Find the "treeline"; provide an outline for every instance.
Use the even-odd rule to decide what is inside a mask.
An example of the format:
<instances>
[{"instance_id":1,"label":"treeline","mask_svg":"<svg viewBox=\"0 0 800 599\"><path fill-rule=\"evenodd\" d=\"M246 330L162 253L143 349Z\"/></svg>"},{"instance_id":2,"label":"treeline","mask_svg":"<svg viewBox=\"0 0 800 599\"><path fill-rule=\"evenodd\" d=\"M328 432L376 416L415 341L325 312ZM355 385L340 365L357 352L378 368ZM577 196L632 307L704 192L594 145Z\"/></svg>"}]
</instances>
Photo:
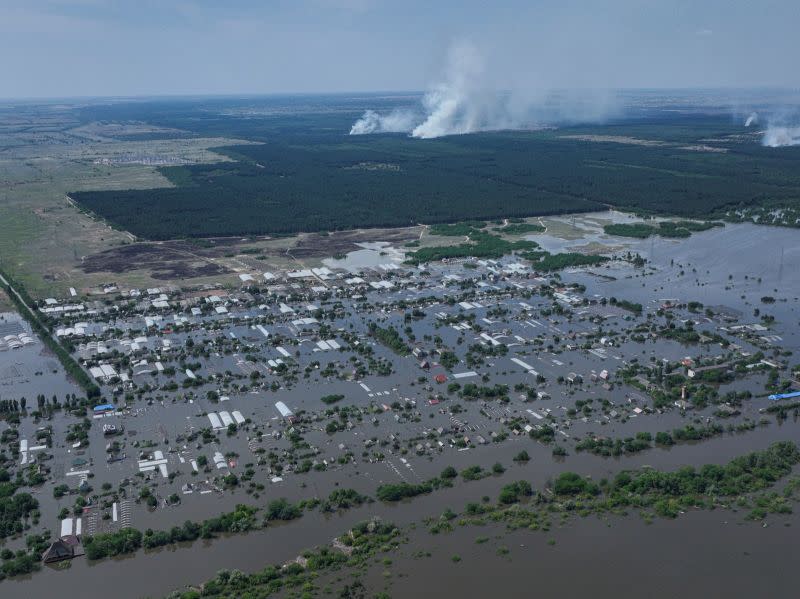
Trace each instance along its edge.
<instances>
[{"instance_id":1,"label":"treeline","mask_svg":"<svg viewBox=\"0 0 800 599\"><path fill-rule=\"evenodd\" d=\"M684 220L680 221L663 221L656 224L640 223L623 223L604 225L604 232L609 235L644 239L654 235L658 235L667 238L688 238L692 232L705 231L718 226L725 226L720 222L707 221L703 222Z\"/></svg>"},{"instance_id":2,"label":"treeline","mask_svg":"<svg viewBox=\"0 0 800 599\"><path fill-rule=\"evenodd\" d=\"M648 432L639 432L634 437L620 438L586 437L575 445L578 452L585 451L606 457L637 453L652 448L654 442L656 446L667 447L684 442L700 441L722 435L726 432L738 433L756 429L756 422L748 420L737 424L731 424L726 427L717 423L710 423L706 425L697 425L689 424L671 431L658 431L654 436Z\"/></svg>"},{"instance_id":3,"label":"treeline","mask_svg":"<svg viewBox=\"0 0 800 599\"><path fill-rule=\"evenodd\" d=\"M638 315L642 313L643 308L642 304L632 302L628 300L620 300L612 296L609 300L610 304L624 309L634 313Z\"/></svg>"},{"instance_id":4,"label":"treeline","mask_svg":"<svg viewBox=\"0 0 800 599\"><path fill-rule=\"evenodd\" d=\"M219 235L268 234L390 226L560 214L604 209L610 205L643 213L670 214L688 218L705 218L727 206L748 206L770 201L796 202L800 189L794 162L766 149L732 145L727 153L690 151L669 146L641 147L617 143L587 143L550 132L480 134L422 141L399 136L338 137L310 132L304 135L274 132L265 144L229 147L222 150L241 162L169 167L161 170L177 187L160 189L71 193L73 200L118 226L147 238L203 237ZM666 236L685 236L695 229L685 223L658 228ZM393 168L363 168L369 164L389 165ZM671 126L663 125L660 134L668 134Z\"/></svg>"},{"instance_id":5,"label":"treeline","mask_svg":"<svg viewBox=\"0 0 800 599\"><path fill-rule=\"evenodd\" d=\"M38 316L27 308L12 291L9 285L1 284L4 290L14 304L18 311L28 322L33 330L42 341L56 356L68 375L76 381L86 393L89 398L99 397L101 393L99 388L92 379L74 359L66 348L59 343L42 323ZM35 304L20 285L6 274L0 271L9 284L18 291L28 305L35 308Z\"/></svg>"},{"instance_id":6,"label":"treeline","mask_svg":"<svg viewBox=\"0 0 800 599\"><path fill-rule=\"evenodd\" d=\"M624 514L628 509L649 510L660 516L672 518L691 507L712 509L721 506L730 505L731 498L738 498L742 505L748 505L745 496L766 490L791 473L800 460L800 452L792 441L776 442L765 450L740 456L723 465L706 464L698 468L686 466L674 471L663 472L650 468L620 472L611 480L603 479L598 482L569 471L560 473L549 485L551 493L538 493L530 510L502 511L501 516L511 520L514 527L547 528L542 516L567 509L583 515L611 512ZM782 498L756 497L755 503L762 509L753 511L764 516L767 511L783 512L792 510L785 502L791 493ZM484 514L493 508L467 510L467 513ZM511 492L503 503L516 500Z\"/></svg>"},{"instance_id":7,"label":"treeline","mask_svg":"<svg viewBox=\"0 0 800 599\"><path fill-rule=\"evenodd\" d=\"M615 513L621 516L636 511L648 520L653 514L672 519L690 508L712 509L731 506L734 498L738 507L755 507L747 519L761 519L769 513L791 513L790 500L795 497L798 486L793 480L780 494L766 490L791 473L800 460L800 453L793 442L779 442L760 452L756 452L733 459L727 465L705 464L699 468L683 467L675 471L665 472L649 468L620 472L612 479L593 480L570 471L562 472L552 480L544 491L535 492L527 481L520 481L504 486L495 506L487 503L467 503L460 524L485 525L486 521L505 522L508 529L549 530L553 524L551 518L559 518L560 526L569 512L584 517L591 514ZM533 497L524 505L515 505L529 497Z\"/></svg>"},{"instance_id":8,"label":"treeline","mask_svg":"<svg viewBox=\"0 0 800 599\"><path fill-rule=\"evenodd\" d=\"M397 547L401 543L400 531L392 524L373 519L355 525L350 531L336 539L333 543L347 548L347 553L329 546L307 550L302 553L305 560L304 566L294 562L281 567L271 565L249 575L239 571L220 570L213 579L202 583L202 593L192 590L174 594L175 599L197 599L201 597L268 597L291 589L310 588L317 585L321 574L334 571L345 566L357 567L375 559L376 555L386 553ZM340 597L365 597L365 587L358 579L343 587ZM379 592L376 598L389 596Z\"/></svg>"},{"instance_id":9,"label":"treeline","mask_svg":"<svg viewBox=\"0 0 800 599\"><path fill-rule=\"evenodd\" d=\"M553 254L544 251L524 252L523 257L531 261L531 265L535 270L543 272L548 272L560 270L567 268L586 266L597 266L609 260L610 259L604 256L588 255L575 252L568 252Z\"/></svg>"},{"instance_id":10,"label":"treeline","mask_svg":"<svg viewBox=\"0 0 800 599\"><path fill-rule=\"evenodd\" d=\"M440 475L423 482L414 484L405 482L384 484L379 486L376 492L376 499L387 502L395 502L424 494L428 494L442 487L451 487L453 481L459 474L452 465L444 468ZM479 466L475 465L465 468L460 474L465 481L478 480L490 475Z\"/></svg>"},{"instance_id":11,"label":"treeline","mask_svg":"<svg viewBox=\"0 0 800 599\"><path fill-rule=\"evenodd\" d=\"M201 523L186 521L183 526L176 526L167 531L154 531L149 529L143 533L137 529L126 528L110 533L103 533L92 536L84 536L83 543L88 559L96 560L134 552L141 548L154 548L181 542L189 542L202 538L206 539L213 538L215 533L232 532L243 532L256 527L255 513L257 509L246 505L238 504L233 511L205 520Z\"/></svg>"},{"instance_id":12,"label":"treeline","mask_svg":"<svg viewBox=\"0 0 800 599\"><path fill-rule=\"evenodd\" d=\"M451 246L431 247L422 248L407 255L407 263L416 264L446 259L463 258L467 257L497 259L514 251L530 251L539 247L535 242L524 240L510 242L496 235L469 227L469 242ZM458 224L452 226L457 227Z\"/></svg>"},{"instance_id":13,"label":"treeline","mask_svg":"<svg viewBox=\"0 0 800 599\"><path fill-rule=\"evenodd\" d=\"M538 224L524 223L511 223L502 227L495 228L495 231L509 235L520 235L530 233L538 233L543 232L547 229L543 226Z\"/></svg>"}]
</instances>

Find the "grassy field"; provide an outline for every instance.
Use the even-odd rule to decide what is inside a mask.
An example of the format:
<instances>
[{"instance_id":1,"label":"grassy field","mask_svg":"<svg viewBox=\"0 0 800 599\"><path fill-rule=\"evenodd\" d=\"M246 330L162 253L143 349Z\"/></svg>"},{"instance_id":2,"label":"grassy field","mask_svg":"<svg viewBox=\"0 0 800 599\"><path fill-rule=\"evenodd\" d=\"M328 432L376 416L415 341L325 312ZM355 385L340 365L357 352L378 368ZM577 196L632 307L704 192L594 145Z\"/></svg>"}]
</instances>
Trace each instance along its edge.
<instances>
[{"instance_id":1,"label":"grassy field","mask_svg":"<svg viewBox=\"0 0 800 599\"><path fill-rule=\"evenodd\" d=\"M41 131L35 134L36 120L15 128L1 120L4 115L0 110L0 129L5 132L0 150L0 264L36 297L67 296L69 286L88 292L102 283L115 281L129 287L181 282L153 278L151 269L132 270L121 274L109 271L88 272L82 267L85 261L98 254L131 244L132 237L123 231L115 230L99 219L80 210L67 199L66 192L77 189L144 189L171 185L155 166L135 163L113 164L115 160L152 156L170 156L189 161L223 161L228 159L208 150L220 139L189 139L142 141L119 141L101 136L97 130L91 129L85 136L68 117L58 122L52 119L38 123ZM236 277L232 269L226 277L200 277L188 283L216 282L232 282ZM95 163L106 159L111 164Z\"/></svg>"}]
</instances>

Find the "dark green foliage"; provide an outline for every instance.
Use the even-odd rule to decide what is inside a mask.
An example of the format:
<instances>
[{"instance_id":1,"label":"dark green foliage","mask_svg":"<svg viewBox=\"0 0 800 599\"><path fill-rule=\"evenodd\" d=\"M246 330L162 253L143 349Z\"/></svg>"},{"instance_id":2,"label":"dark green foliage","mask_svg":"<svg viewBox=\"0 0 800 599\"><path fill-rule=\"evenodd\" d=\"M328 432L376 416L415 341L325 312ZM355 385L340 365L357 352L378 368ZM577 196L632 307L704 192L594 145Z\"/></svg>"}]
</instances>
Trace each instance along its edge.
<instances>
[{"instance_id":1,"label":"dark green foliage","mask_svg":"<svg viewBox=\"0 0 800 599\"><path fill-rule=\"evenodd\" d=\"M289 503L286 499L282 498L271 501L266 508L266 520L280 520L287 521L299 518L302 514L302 510L298 507Z\"/></svg>"},{"instance_id":2,"label":"dark green foliage","mask_svg":"<svg viewBox=\"0 0 800 599\"><path fill-rule=\"evenodd\" d=\"M700 440L723 434L725 428L721 425L716 423L703 426L686 425L682 428L672 430L672 437L677 441L693 441Z\"/></svg>"},{"instance_id":3,"label":"dark green foliage","mask_svg":"<svg viewBox=\"0 0 800 599\"><path fill-rule=\"evenodd\" d=\"M458 364L459 360L454 352L447 350L441 352L439 359L439 363L444 367L449 370Z\"/></svg>"},{"instance_id":4,"label":"dark green foliage","mask_svg":"<svg viewBox=\"0 0 800 599\"><path fill-rule=\"evenodd\" d=\"M344 395L340 394L332 394L321 397L322 402L329 405L335 403L344 399Z\"/></svg>"},{"instance_id":5,"label":"dark green foliage","mask_svg":"<svg viewBox=\"0 0 800 599\"><path fill-rule=\"evenodd\" d=\"M736 458L723 466L707 464L698 470L692 467L685 467L673 472L661 472L653 470L643 470L632 473L620 473L614 483L614 491L620 494L653 495L662 498L711 493L721 496L735 496L764 489L791 472L793 466L800 462L800 452L793 442L778 442L761 452L756 452Z\"/></svg>"},{"instance_id":6,"label":"dark green foliage","mask_svg":"<svg viewBox=\"0 0 800 599\"><path fill-rule=\"evenodd\" d=\"M624 453L631 454L650 449L652 437L649 433L637 433L636 437L631 437L623 439L600 438L588 437L582 440L576 444L576 452L587 451L596 455L611 456L618 456Z\"/></svg>"},{"instance_id":7,"label":"dark green foliage","mask_svg":"<svg viewBox=\"0 0 800 599\"><path fill-rule=\"evenodd\" d=\"M348 140L310 139L276 138L263 145L228 147L225 152L244 161L238 162L163 168L162 172L178 187L142 191L76 192L70 194L75 201L120 227L147 238L158 239L243 234L292 233L303 231L329 231L362 227L399 226L454 221L466 215L479 220L503 216L531 216L603 209L600 204L569 193L536 187L506 172L517 165L505 166L492 148L468 147L459 150L452 141L434 140L427 144L401 137ZM536 148L523 144L509 149L508 155L530 168ZM397 169L362 169L361 164L395 164ZM507 182L493 174L499 171L512 177Z\"/></svg>"},{"instance_id":8,"label":"dark green foliage","mask_svg":"<svg viewBox=\"0 0 800 599\"><path fill-rule=\"evenodd\" d=\"M556 254L551 254L547 252L528 252L522 256L531 261L531 267L538 271L546 272L560 270L566 268L582 266L595 266L608 261L608 258L603 256L587 255L575 252L567 252Z\"/></svg>"},{"instance_id":9,"label":"dark green foliage","mask_svg":"<svg viewBox=\"0 0 800 599\"><path fill-rule=\"evenodd\" d=\"M269 107L261 115L239 100L156 101L83 107L81 120L141 121L202 136L239 138L263 142L259 145L235 146L222 150L237 162L162 168L175 187L152 190L88 192L71 194L80 205L139 235L153 239L333 230L360 227L454 222L475 219L515 218L601 209L610 205L643 213L671 214L686 218L701 218L738 208L766 206L796 209L800 187L796 148L771 149L740 138L741 130L726 116L673 114L609 125L562 127L557 130L483 133L420 141L403 135L346 136L346 132L365 107L363 101L335 99L337 110L330 110L332 98L302 99L308 110L292 111L292 102L274 99L256 101ZM571 137L600 135L626 137L663 142L648 146ZM370 98L369 105L388 110L405 101ZM697 229L680 221L665 235L682 235ZM686 147L705 145L710 137L721 152L692 151Z\"/></svg>"},{"instance_id":10,"label":"dark green foliage","mask_svg":"<svg viewBox=\"0 0 800 599\"><path fill-rule=\"evenodd\" d=\"M205 520L201 523L186 521L181 528L176 526L167 531L155 531L148 529L144 534L134 528L127 528L111 533L106 533L85 537L84 542L88 559L95 560L135 552L141 547L154 548L181 542L190 542L200 538L209 539L214 537L215 533L230 532L243 532L255 528L255 508L238 504L233 511Z\"/></svg>"},{"instance_id":11,"label":"dark green foliage","mask_svg":"<svg viewBox=\"0 0 800 599\"><path fill-rule=\"evenodd\" d=\"M553 485L553 490L556 495L568 496L584 494L594 495L599 491L598 487L586 479L573 472L562 472L556 479Z\"/></svg>"},{"instance_id":12,"label":"dark green foliage","mask_svg":"<svg viewBox=\"0 0 800 599\"><path fill-rule=\"evenodd\" d=\"M656 433L655 438L655 444L663 446L669 446L674 444L674 440L670 434L666 432L661 431Z\"/></svg>"},{"instance_id":13,"label":"dark green foliage","mask_svg":"<svg viewBox=\"0 0 800 599\"><path fill-rule=\"evenodd\" d=\"M502 504L510 504L518 502L522 498L532 495L532 489L529 482L520 480L504 486L501 490L499 497L499 502Z\"/></svg>"},{"instance_id":14,"label":"dark green foliage","mask_svg":"<svg viewBox=\"0 0 800 599\"><path fill-rule=\"evenodd\" d=\"M521 451L512 459L516 462L528 462L530 459L529 454L524 450Z\"/></svg>"},{"instance_id":15,"label":"dark green foliage","mask_svg":"<svg viewBox=\"0 0 800 599\"><path fill-rule=\"evenodd\" d=\"M520 235L528 233L535 233L544 232L546 228L541 225L530 223L512 223L503 227L495 228L495 231L510 235Z\"/></svg>"},{"instance_id":16,"label":"dark green foliage","mask_svg":"<svg viewBox=\"0 0 800 599\"><path fill-rule=\"evenodd\" d=\"M611 304L632 312L636 314L641 314L643 307L640 303L636 303L626 300L619 300L612 296L609 300Z\"/></svg>"},{"instance_id":17,"label":"dark green foliage","mask_svg":"<svg viewBox=\"0 0 800 599\"><path fill-rule=\"evenodd\" d=\"M360 494L352 488L346 488L344 489L337 489L331 492L323 506L323 511L331 511L335 509L339 509L343 510L363 504L368 498Z\"/></svg>"},{"instance_id":18,"label":"dark green foliage","mask_svg":"<svg viewBox=\"0 0 800 599\"><path fill-rule=\"evenodd\" d=\"M706 231L716 226L723 226L723 223L717 222L701 222L684 220L682 221L663 221L655 225L644 223L622 224L612 224L604 226L604 232L609 235L644 239L654 235L658 235L668 238L686 238L690 236L692 232Z\"/></svg>"},{"instance_id":19,"label":"dark green foliage","mask_svg":"<svg viewBox=\"0 0 800 599\"><path fill-rule=\"evenodd\" d=\"M40 569L40 556L30 553L21 552L18 554L14 554L13 557L3 561L2 565L0 565L0 580L7 577L17 576L31 573Z\"/></svg>"},{"instance_id":20,"label":"dark green foliage","mask_svg":"<svg viewBox=\"0 0 800 599\"><path fill-rule=\"evenodd\" d=\"M432 493L433 487L430 483L412 484L403 482L395 484L385 484L378 487L376 495L379 500L389 502L395 502L405 498L410 498L422 494Z\"/></svg>"},{"instance_id":21,"label":"dark green foliage","mask_svg":"<svg viewBox=\"0 0 800 599\"><path fill-rule=\"evenodd\" d=\"M552 426L548 425L540 425L542 426L535 427L529 432L529 436L534 439L547 443L552 442L555 436L555 430Z\"/></svg>"},{"instance_id":22,"label":"dark green foliage","mask_svg":"<svg viewBox=\"0 0 800 599\"><path fill-rule=\"evenodd\" d=\"M476 465L468 467L461 471L462 478L466 481L472 481L487 477L488 473L484 471L481 466Z\"/></svg>"},{"instance_id":23,"label":"dark green foliage","mask_svg":"<svg viewBox=\"0 0 800 599\"><path fill-rule=\"evenodd\" d=\"M159 547L181 542L191 542L201 537L203 533L202 525L187 520L182 527L175 526L168 531L154 531L150 529L146 530L142 538L142 546L147 549Z\"/></svg>"},{"instance_id":24,"label":"dark green foliage","mask_svg":"<svg viewBox=\"0 0 800 599\"><path fill-rule=\"evenodd\" d=\"M403 341L398 332L394 327L382 328L372 321L369 325L370 332L378 341L389 348L397 354L403 356L410 354L409 346Z\"/></svg>"},{"instance_id":25,"label":"dark green foliage","mask_svg":"<svg viewBox=\"0 0 800 599\"><path fill-rule=\"evenodd\" d=\"M409 254L406 262L417 264L445 259L463 258L468 257L497 259L514 251L524 251L533 250L539 246L534 242L525 240L513 242L507 241L496 235L472 229L469 235L469 242L451 246L433 247L423 248Z\"/></svg>"},{"instance_id":26,"label":"dark green foliage","mask_svg":"<svg viewBox=\"0 0 800 599\"><path fill-rule=\"evenodd\" d=\"M27 493L16 493L17 486L11 482L4 482L0 484L0 539L23 532L25 520L30 517L31 513L38 508L38 502L34 497Z\"/></svg>"},{"instance_id":27,"label":"dark green foliage","mask_svg":"<svg viewBox=\"0 0 800 599\"><path fill-rule=\"evenodd\" d=\"M468 222L464 222L449 224L438 224L430 226L430 233L434 235L447 236L467 236L486 226L484 222L478 221L470 221Z\"/></svg>"},{"instance_id":28,"label":"dark green foliage","mask_svg":"<svg viewBox=\"0 0 800 599\"><path fill-rule=\"evenodd\" d=\"M86 536L83 541L88 560L96 560L108 557L135 552L142 546L142 533L136 529L130 528L125 528L121 530L111 533L103 533L93 536Z\"/></svg>"},{"instance_id":29,"label":"dark green foliage","mask_svg":"<svg viewBox=\"0 0 800 599\"><path fill-rule=\"evenodd\" d=\"M392 524L375 520L358 524L338 539L338 543L348 547L353 551L349 555L327 546L306 551L302 554L306 561L305 567L295 562L279 568L271 565L249 575L239 571L220 570L215 577L202 585L202 592L190 590L172 595L181 599L197 599L201 596L227 598L236 597L251 598L293 594L293 589L315 588L321 574L333 572L346 565L357 566L375 559L376 554L386 552L397 547L401 541L398 529ZM342 588L337 596L345 598L366 597L364 584L357 578ZM384 593L378 593L373 597L380 599L389 596ZM311 591L303 591L302 596L312 596Z\"/></svg>"},{"instance_id":30,"label":"dark green foliage","mask_svg":"<svg viewBox=\"0 0 800 599\"><path fill-rule=\"evenodd\" d=\"M449 466L444 469L440 475L440 479L452 479L457 477L457 472L455 468L451 466Z\"/></svg>"}]
</instances>

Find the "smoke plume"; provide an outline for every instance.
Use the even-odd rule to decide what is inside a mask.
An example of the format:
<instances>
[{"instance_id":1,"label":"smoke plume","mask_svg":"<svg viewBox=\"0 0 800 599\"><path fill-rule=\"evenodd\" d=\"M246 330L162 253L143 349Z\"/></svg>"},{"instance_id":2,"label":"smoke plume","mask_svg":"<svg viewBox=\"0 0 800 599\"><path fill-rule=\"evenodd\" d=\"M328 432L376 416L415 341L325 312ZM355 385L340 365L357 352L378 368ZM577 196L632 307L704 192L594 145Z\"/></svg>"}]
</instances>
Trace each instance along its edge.
<instances>
[{"instance_id":1,"label":"smoke plume","mask_svg":"<svg viewBox=\"0 0 800 599\"><path fill-rule=\"evenodd\" d=\"M764 133L762 144L765 146L775 148L780 147L800 145L800 127L775 126L770 125Z\"/></svg>"},{"instance_id":2,"label":"smoke plume","mask_svg":"<svg viewBox=\"0 0 800 599\"><path fill-rule=\"evenodd\" d=\"M420 112L395 110L383 116L370 109L351 127L350 135L390 132L407 132L413 137L423 139L485 131L540 128L546 126L571 122L595 122L607 117L616 108L608 94L584 91L580 93L539 89L531 89L531 81L524 81L526 74L516 73L510 86L500 86L491 75L499 69L488 69L483 55L470 43L459 43L450 46L442 78L423 96Z\"/></svg>"},{"instance_id":3,"label":"smoke plume","mask_svg":"<svg viewBox=\"0 0 800 599\"><path fill-rule=\"evenodd\" d=\"M395 110L386 115L381 115L372 110L367 110L361 118L355 122L350 131L350 135L356 135L380 133L389 133L408 132L414 127L419 117L414 112L407 110Z\"/></svg>"}]
</instances>

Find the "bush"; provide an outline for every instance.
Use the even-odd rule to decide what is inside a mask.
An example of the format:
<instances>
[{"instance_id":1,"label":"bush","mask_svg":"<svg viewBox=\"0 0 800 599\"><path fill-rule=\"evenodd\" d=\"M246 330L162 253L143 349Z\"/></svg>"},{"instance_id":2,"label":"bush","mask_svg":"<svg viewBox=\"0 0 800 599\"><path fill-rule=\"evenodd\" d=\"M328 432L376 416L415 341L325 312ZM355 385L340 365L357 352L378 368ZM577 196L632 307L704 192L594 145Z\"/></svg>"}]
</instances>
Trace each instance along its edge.
<instances>
[{"instance_id":1,"label":"bush","mask_svg":"<svg viewBox=\"0 0 800 599\"><path fill-rule=\"evenodd\" d=\"M499 502L508 505L518 502L521 498L532 495L532 488L529 482L520 480L504 486L501 490L499 497Z\"/></svg>"}]
</instances>

